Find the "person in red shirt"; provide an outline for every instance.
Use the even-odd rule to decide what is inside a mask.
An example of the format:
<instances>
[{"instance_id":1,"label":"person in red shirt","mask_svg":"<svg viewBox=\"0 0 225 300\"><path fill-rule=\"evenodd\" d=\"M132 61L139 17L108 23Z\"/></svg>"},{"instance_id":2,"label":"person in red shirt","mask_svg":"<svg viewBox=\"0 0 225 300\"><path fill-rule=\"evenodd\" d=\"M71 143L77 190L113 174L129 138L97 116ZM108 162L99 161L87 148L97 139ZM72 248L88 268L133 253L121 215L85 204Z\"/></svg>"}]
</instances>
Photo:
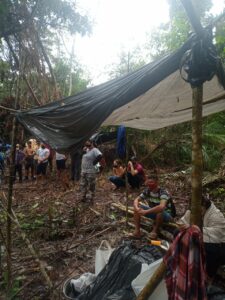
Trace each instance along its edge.
<instances>
[{"instance_id":1,"label":"person in red shirt","mask_svg":"<svg viewBox=\"0 0 225 300\"><path fill-rule=\"evenodd\" d=\"M134 156L129 160L128 164L127 171L128 182L132 188L140 188L140 186L144 183L146 178L143 167L140 163L137 162L137 158Z\"/></svg>"}]
</instances>

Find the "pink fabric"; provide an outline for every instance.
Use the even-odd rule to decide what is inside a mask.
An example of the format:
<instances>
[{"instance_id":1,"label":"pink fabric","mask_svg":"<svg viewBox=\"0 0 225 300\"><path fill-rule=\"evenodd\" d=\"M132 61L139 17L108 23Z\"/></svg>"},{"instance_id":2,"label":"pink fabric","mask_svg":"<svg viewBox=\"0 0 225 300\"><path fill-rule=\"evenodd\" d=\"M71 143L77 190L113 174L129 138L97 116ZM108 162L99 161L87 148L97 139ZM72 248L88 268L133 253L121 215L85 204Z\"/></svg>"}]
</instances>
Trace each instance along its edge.
<instances>
[{"instance_id":1,"label":"pink fabric","mask_svg":"<svg viewBox=\"0 0 225 300\"><path fill-rule=\"evenodd\" d=\"M145 175L144 170L142 165L138 163L136 163L136 166L135 164L134 169L138 171L138 175L139 173L142 177L144 182L145 178Z\"/></svg>"}]
</instances>

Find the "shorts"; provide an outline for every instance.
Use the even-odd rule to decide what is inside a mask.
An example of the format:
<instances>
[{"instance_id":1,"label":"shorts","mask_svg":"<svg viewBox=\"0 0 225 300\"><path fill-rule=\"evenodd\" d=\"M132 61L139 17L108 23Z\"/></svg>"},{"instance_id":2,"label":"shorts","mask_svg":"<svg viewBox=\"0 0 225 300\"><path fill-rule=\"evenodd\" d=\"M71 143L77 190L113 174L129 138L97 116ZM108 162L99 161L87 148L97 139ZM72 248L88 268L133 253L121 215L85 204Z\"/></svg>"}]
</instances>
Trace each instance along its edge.
<instances>
[{"instance_id":1,"label":"shorts","mask_svg":"<svg viewBox=\"0 0 225 300\"><path fill-rule=\"evenodd\" d=\"M66 167L65 160L63 159L59 160L56 160L56 164L57 170L64 170Z\"/></svg>"},{"instance_id":2,"label":"shorts","mask_svg":"<svg viewBox=\"0 0 225 300\"><path fill-rule=\"evenodd\" d=\"M39 163L37 166L37 175L43 174L41 175L46 175L47 165L48 167L48 162L44 162L46 163Z\"/></svg>"},{"instance_id":3,"label":"shorts","mask_svg":"<svg viewBox=\"0 0 225 300\"><path fill-rule=\"evenodd\" d=\"M168 222L172 220L172 216L166 211L165 210L162 212L163 220L164 222ZM150 214L145 215L145 217L155 220L156 219L156 215L158 214L152 213L148 213ZM150 208L150 207L146 205L140 205L141 208L145 210L151 209Z\"/></svg>"},{"instance_id":4,"label":"shorts","mask_svg":"<svg viewBox=\"0 0 225 300\"><path fill-rule=\"evenodd\" d=\"M34 168L34 159L32 158L27 158L25 161L25 168L27 171L30 167L31 169Z\"/></svg>"}]
</instances>

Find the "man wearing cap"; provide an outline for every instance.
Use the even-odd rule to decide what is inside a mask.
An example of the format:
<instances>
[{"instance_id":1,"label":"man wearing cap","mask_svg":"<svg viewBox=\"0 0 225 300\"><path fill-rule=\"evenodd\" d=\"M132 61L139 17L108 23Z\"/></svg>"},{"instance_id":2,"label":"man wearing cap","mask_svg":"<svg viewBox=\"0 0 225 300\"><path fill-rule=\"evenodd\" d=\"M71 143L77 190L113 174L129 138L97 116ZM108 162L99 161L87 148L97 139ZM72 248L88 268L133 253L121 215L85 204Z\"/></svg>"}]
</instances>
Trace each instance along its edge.
<instances>
[{"instance_id":1,"label":"man wearing cap","mask_svg":"<svg viewBox=\"0 0 225 300\"><path fill-rule=\"evenodd\" d=\"M174 208L172 208L172 200L170 195L167 190L163 189L158 185L158 181L156 177L149 177L145 182L146 188L134 201L134 216L135 230L132 237L137 238L141 238L141 234L140 227L141 216L145 216L154 220L154 223L152 231L148 237L155 240L158 236L159 229L163 222L167 222L171 221L174 216ZM140 203L141 200L147 202L147 205Z\"/></svg>"},{"instance_id":2,"label":"man wearing cap","mask_svg":"<svg viewBox=\"0 0 225 300\"><path fill-rule=\"evenodd\" d=\"M134 156L132 157L131 158L129 162L128 160L127 174L128 182L132 188L140 188L140 187L145 181L145 175L143 167L140 163L137 162L137 158Z\"/></svg>"}]
</instances>

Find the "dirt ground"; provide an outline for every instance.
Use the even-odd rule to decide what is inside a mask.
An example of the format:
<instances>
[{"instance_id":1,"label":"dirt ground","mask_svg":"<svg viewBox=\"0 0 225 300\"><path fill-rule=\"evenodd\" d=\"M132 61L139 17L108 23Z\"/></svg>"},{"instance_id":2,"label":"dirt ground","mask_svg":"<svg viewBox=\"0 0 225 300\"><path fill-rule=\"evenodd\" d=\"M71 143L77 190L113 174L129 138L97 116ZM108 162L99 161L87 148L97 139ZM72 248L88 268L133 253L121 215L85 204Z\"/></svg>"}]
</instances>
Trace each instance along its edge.
<instances>
[{"instance_id":1,"label":"dirt ground","mask_svg":"<svg viewBox=\"0 0 225 300\"><path fill-rule=\"evenodd\" d=\"M45 268L54 286L55 296L49 293L47 282L40 271L38 263L33 256L21 236L21 231L14 224L13 229L13 251L12 255L13 263L12 270L13 274L12 299L20 299L27 300L34 299L38 300L55 299L66 299L62 291L65 281L70 278L79 276L86 272L94 272L95 252L102 240L108 240L113 247L117 247L133 229L126 221L126 213L117 208L113 204L125 204L128 199L128 206L132 206L133 200L141 191L129 190L127 199L125 190L115 191L107 179L108 173L99 175L97 181L96 197L93 205L89 203L81 203L80 198L79 185L70 182L70 187L65 190L54 173L48 175L47 183L38 185L33 181L28 181L21 183L16 182L14 186L13 209L19 221L21 227L32 245ZM186 172L171 173L166 170L161 170L161 185L167 188L171 193L176 204L178 217L184 213L188 206L190 195L190 173ZM2 295L0 299L5 299L4 292L6 263L4 259L5 255L5 220L6 216L2 208L0 212L1 237L0 241L2 248L0 266L2 274L1 285ZM7 185L2 185L2 192L7 194ZM132 223L132 216L128 214L128 223ZM225 188L224 183L219 185L220 190ZM148 243L147 237L139 243Z\"/></svg>"}]
</instances>

